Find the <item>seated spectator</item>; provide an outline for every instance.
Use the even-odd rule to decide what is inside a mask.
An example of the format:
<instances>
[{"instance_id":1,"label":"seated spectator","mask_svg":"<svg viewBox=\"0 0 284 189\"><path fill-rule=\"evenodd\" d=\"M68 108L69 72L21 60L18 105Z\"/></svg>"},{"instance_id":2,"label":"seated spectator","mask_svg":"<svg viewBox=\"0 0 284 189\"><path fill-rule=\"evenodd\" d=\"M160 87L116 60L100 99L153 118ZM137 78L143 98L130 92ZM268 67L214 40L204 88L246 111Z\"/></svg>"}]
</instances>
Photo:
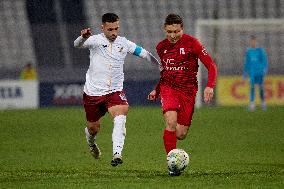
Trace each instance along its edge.
<instances>
[{"instance_id":1,"label":"seated spectator","mask_svg":"<svg viewBox=\"0 0 284 189\"><path fill-rule=\"evenodd\" d=\"M37 73L35 67L34 69L31 63L27 63L24 68L21 72L20 77L21 80L37 80Z\"/></svg>"}]
</instances>

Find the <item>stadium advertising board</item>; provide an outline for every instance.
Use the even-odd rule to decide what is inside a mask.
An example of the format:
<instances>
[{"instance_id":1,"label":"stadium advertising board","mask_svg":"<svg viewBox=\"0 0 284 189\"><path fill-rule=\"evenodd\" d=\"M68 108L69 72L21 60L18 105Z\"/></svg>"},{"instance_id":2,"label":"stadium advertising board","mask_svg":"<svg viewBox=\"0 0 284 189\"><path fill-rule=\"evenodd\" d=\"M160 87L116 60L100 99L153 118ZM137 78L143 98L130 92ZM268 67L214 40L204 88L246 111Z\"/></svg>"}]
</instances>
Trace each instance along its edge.
<instances>
[{"instance_id":1,"label":"stadium advertising board","mask_svg":"<svg viewBox=\"0 0 284 189\"><path fill-rule=\"evenodd\" d=\"M40 85L40 107L57 106L82 106L82 97L83 91L84 81L79 81L77 82L41 82ZM128 101L130 105L159 105L159 99L155 102L150 102L147 98L148 94L156 85L157 81L124 81L124 90L126 94Z\"/></svg>"},{"instance_id":2,"label":"stadium advertising board","mask_svg":"<svg viewBox=\"0 0 284 189\"><path fill-rule=\"evenodd\" d=\"M239 76L219 76L217 83L217 99L218 105L230 106L239 105L247 105L249 102L249 79L244 80ZM284 76L278 75L274 75L272 76L267 76L264 83L265 91L265 98L268 105L284 105ZM258 87L256 84L255 90L256 104L260 104Z\"/></svg>"},{"instance_id":3,"label":"stadium advertising board","mask_svg":"<svg viewBox=\"0 0 284 189\"><path fill-rule=\"evenodd\" d=\"M4 80L0 81L0 109L18 109L33 108L37 108L39 103L38 102L38 81L28 80L24 81L16 80Z\"/></svg>"},{"instance_id":4,"label":"stadium advertising board","mask_svg":"<svg viewBox=\"0 0 284 189\"><path fill-rule=\"evenodd\" d=\"M54 83L42 82L44 83L40 83L40 106L71 106L82 105L82 101L83 87L84 83L82 82L69 82L71 83L64 82L60 82Z\"/></svg>"}]
</instances>

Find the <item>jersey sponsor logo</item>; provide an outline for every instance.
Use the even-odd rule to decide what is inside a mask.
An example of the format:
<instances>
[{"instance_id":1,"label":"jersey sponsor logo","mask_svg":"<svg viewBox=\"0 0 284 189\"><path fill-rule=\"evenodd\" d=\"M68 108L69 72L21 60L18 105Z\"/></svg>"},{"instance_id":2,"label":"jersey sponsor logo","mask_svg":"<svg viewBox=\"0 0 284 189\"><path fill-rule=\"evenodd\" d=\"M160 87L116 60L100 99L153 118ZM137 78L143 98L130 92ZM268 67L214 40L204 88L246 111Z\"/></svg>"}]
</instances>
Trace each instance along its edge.
<instances>
[{"instance_id":1,"label":"jersey sponsor logo","mask_svg":"<svg viewBox=\"0 0 284 189\"><path fill-rule=\"evenodd\" d=\"M105 48L108 46L106 45L101 45Z\"/></svg>"},{"instance_id":2,"label":"jersey sponsor logo","mask_svg":"<svg viewBox=\"0 0 284 189\"><path fill-rule=\"evenodd\" d=\"M163 62L166 64L165 69L168 70L176 71L181 70L188 70L188 68L184 66L166 66L169 65L167 64L172 65L176 63L175 59L163 59ZM180 62L179 65L184 64L184 62Z\"/></svg>"},{"instance_id":3,"label":"jersey sponsor logo","mask_svg":"<svg viewBox=\"0 0 284 189\"><path fill-rule=\"evenodd\" d=\"M188 68L183 66L179 67L167 67L164 69L169 70L175 71L182 70L180 71L184 70L188 70Z\"/></svg>"},{"instance_id":4,"label":"jersey sponsor logo","mask_svg":"<svg viewBox=\"0 0 284 189\"><path fill-rule=\"evenodd\" d=\"M175 63L175 59L163 59L163 62L166 64L174 64Z\"/></svg>"}]
</instances>

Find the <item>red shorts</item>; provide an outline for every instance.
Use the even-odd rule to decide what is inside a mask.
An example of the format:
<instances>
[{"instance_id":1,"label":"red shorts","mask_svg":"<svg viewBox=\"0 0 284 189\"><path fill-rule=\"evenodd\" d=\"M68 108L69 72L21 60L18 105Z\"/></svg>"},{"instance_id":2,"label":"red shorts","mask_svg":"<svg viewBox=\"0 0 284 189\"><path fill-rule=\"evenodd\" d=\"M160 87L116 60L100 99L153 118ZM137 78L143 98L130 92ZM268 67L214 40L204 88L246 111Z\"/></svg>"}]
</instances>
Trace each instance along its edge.
<instances>
[{"instance_id":1,"label":"red shorts","mask_svg":"<svg viewBox=\"0 0 284 189\"><path fill-rule=\"evenodd\" d=\"M85 93L83 95L83 102L87 121L92 122L98 121L102 116L104 116L108 109L109 108L116 105L128 105L128 102L124 92L122 91L118 91L106 95L100 96L90 96Z\"/></svg>"},{"instance_id":2,"label":"red shorts","mask_svg":"<svg viewBox=\"0 0 284 189\"><path fill-rule=\"evenodd\" d=\"M181 125L190 126L192 120L192 116L194 112L194 108L195 102L196 91L193 91L193 93L188 95L186 95L183 93L179 91L173 89L167 86L160 85L160 91L161 101L163 113L167 112L168 111L177 111L177 123Z\"/></svg>"}]
</instances>

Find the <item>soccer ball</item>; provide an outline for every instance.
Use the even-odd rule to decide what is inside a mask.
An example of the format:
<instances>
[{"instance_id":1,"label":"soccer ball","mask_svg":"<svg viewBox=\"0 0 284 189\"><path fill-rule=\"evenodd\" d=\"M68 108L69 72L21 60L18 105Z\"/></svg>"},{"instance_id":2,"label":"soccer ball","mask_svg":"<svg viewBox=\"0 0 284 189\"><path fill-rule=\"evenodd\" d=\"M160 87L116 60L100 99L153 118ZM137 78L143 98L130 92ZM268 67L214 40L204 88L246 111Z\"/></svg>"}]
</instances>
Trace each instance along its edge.
<instances>
[{"instance_id":1,"label":"soccer ball","mask_svg":"<svg viewBox=\"0 0 284 189\"><path fill-rule=\"evenodd\" d=\"M167 163L169 171L176 172L180 172L182 171L188 166L189 162L189 157L187 153L182 149L172 149L167 155Z\"/></svg>"}]
</instances>

